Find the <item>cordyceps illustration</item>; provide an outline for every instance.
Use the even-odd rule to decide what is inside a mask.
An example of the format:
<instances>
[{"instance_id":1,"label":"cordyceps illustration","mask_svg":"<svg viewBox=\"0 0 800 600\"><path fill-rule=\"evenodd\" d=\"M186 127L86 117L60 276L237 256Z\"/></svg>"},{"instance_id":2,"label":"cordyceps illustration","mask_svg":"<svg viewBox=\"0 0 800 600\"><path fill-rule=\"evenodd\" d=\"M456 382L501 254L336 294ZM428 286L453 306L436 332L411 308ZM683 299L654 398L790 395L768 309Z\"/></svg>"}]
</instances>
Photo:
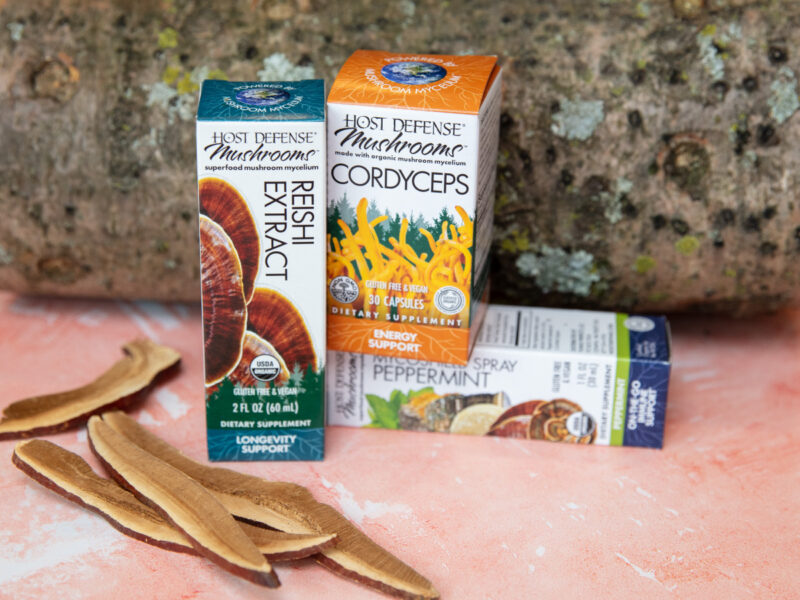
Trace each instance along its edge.
<instances>
[{"instance_id":1,"label":"cordyceps illustration","mask_svg":"<svg viewBox=\"0 0 800 600\"><path fill-rule=\"evenodd\" d=\"M530 419L529 438L534 439L589 444L594 442L596 435L596 428L592 422L590 427L581 428L587 433L580 436L573 434L567 426L568 418L577 413L583 413L580 405L565 399L555 399L541 404L534 409Z\"/></svg>"},{"instance_id":2,"label":"cordyceps illustration","mask_svg":"<svg viewBox=\"0 0 800 600\"><path fill-rule=\"evenodd\" d=\"M304 373L309 366L314 370L318 370L318 360L312 340L303 318L291 301L281 294L268 288L256 288L248 307L248 330L255 333L272 346L290 372L298 369Z\"/></svg>"},{"instance_id":3,"label":"cordyceps illustration","mask_svg":"<svg viewBox=\"0 0 800 600\"><path fill-rule=\"evenodd\" d=\"M199 181L199 204L201 213L221 226L232 241L240 262L242 272L244 296L248 303L252 297L259 265L260 244L258 232L255 222L244 198L233 186L218 178L204 178Z\"/></svg>"},{"instance_id":4,"label":"cordyceps illustration","mask_svg":"<svg viewBox=\"0 0 800 600\"><path fill-rule=\"evenodd\" d=\"M469 323L469 299L472 274L473 221L461 206L454 207L463 221L460 226L444 221L440 230L432 233L421 227L418 232L427 240L430 252L417 252L408 241L409 220L402 217L398 237L389 237L389 248L380 241L376 228L388 219L387 214L369 220L367 215L368 203L366 198L362 198L357 205L355 231L343 220L337 220L343 234L342 239L328 235L328 282L339 276L349 277L358 284L359 296L353 303L343 303L332 300L331 305L338 308L370 311L382 321L393 315L406 315L441 319L443 315L434 304L434 296L441 287L452 286L461 291L466 300L458 313L445 315L454 319L460 319L465 328ZM374 289L367 289L365 281L375 281L385 284ZM373 303L364 303L366 295L374 299ZM400 284L400 291L391 288L391 284Z\"/></svg>"},{"instance_id":5,"label":"cordyceps illustration","mask_svg":"<svg viewBox=\"0 0 800 600\"><path fill-rule=\"evenodd\" d=\"M232 371L241 357L242 345L247 319L247 313L241 265L233 243L221 226L205 216L199 218L200 226L200 255L202 267L202 308L204 332L204 350L206 369L206 385L216 384Z\"/></svg>"}]
</instances>

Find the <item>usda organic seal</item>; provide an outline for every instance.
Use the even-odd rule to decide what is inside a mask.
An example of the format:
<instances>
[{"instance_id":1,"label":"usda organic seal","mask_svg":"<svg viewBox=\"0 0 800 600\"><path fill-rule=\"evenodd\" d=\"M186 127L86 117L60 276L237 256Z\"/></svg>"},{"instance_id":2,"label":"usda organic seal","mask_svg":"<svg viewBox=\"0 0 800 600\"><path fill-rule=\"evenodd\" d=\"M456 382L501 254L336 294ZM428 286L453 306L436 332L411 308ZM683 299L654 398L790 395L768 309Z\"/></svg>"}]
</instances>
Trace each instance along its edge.
<instances>
[{"instance_id":1,"label":"usda organic seal","mask_svg":"<svg viewBox=\"0 0 800 600\"><path fill-rule=\"evenodd\" d=\"M337 276L330 282L329 289L332 297L338 302L346 304L354 302L358 298L359 292L358 285L355 280L347 276Z\"/></svg>"},{"instance_id":2,"label":"usda organic seal","mask_svg":"<svg viewBox=\"0 0 800 600\"><path fill-rule=\"evenodd\" d=\"M250 364L250 371L253 377L260 381L268 382L276 378L281 373L281 365L277 358L269 354L263 354L254 358Z\"/></svg>"},{"instance_id":3,"label":"usda organic seal","mask_svg":"<svg viewBox=\"0 0 800 600\"><path fill-rule=\"evenodd\" d=\"M566 421L566 428L570 434L578 438L584 437L591 434L595 428L595 419L587 412L580 411L570 414Z\"/></svg>"},{"instance_id":4,"label":"usda organic seal","mask_svg":"<svg viewBox=\"0 0 800 600\"><path fill-rule=\"evenodd\" d=\"M458 288L454 286L446 286L438 289L434 297L434 303L437 309L442 313L450 315L459 313L464 307L466 303L466 299L464 293Z\"/></svg>"}]
</instances>

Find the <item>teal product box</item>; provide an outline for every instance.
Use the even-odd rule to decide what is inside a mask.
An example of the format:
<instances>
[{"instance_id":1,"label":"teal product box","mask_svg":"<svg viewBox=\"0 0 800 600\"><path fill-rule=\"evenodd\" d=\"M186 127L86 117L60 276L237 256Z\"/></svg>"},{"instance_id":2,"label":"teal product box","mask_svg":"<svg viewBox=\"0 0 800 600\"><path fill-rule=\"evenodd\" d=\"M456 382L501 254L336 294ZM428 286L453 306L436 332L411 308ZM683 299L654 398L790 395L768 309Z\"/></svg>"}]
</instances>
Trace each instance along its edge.
<instances>
[{"instance_id":1,"label":"teal product box","mask_svg":"<svg viewBox=\"0 0 800 600\"><path fill-rule=\"evenodd\" d=\"M462 366L424 362L416 360L328 351L327 415L329 425L339 425L545 440L565 443L662 448L670 370L670 334L665 317L607 312L490 305L468 365Z\"/></svg>"},{"instance_id":2,"label":"teal product box","mask_svg":"<svg viewBox=\"0 0 800 600\"><path fill-rule=\"evenodd\" d=\"M238 82L207 80L202 85L197 115L196 131L206 415L208 452L211 461L322 460L324 453L325 288L326 141L323 80L288 82Z\"/></svg>"}]
</instances>

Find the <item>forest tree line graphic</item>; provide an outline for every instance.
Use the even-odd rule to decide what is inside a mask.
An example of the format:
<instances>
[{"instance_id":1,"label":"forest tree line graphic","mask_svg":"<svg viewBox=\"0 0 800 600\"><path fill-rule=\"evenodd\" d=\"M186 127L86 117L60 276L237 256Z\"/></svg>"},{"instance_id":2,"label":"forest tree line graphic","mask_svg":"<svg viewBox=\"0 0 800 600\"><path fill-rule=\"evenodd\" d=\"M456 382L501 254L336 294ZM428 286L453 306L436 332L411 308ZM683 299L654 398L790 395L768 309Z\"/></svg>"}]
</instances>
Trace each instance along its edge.
<instances>
[{"instance_id":1,"label":"forest tree line graphic","mask_svg":"<svg viewBox=\"0 0 800 600\"><path fill-rule=\"evenodd\" d=\"M426 220L423 215L403 212L391 212L387 209L381 211L374 199L369 201L367 209L367 217L369 221L384 215L389 218L377 225L375 229L380 242L385 246L391 248L390 238L399 239L403 218L408 219L409 224L406 236L406 241L418 255L424 253L430 256L432 251L427 239L420 233L420 229L426 229L436 240L440 237L443 223L453 224L457 226L462 225L461 220L444 206L432 221ZM346 194L339 199L329 201L327 216L327 231L330 236L341 240L346 237L339 221L344 221L353 232L358 229L355 205L348 199Z\"/></svg>"}]
</instances>

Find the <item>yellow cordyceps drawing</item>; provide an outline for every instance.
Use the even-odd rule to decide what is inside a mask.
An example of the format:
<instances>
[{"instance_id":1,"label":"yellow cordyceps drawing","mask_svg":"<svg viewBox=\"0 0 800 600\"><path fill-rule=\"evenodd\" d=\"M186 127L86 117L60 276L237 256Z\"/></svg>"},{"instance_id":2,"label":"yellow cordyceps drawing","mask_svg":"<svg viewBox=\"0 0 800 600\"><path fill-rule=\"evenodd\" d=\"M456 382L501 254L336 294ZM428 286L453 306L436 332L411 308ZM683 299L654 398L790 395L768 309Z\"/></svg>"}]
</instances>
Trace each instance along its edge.
<instances>
[{"instance_id":1,"label":"yellow cordyceps drawing","mask_svg":"<svg viewBox=\"0 0 800 600\"><path fill-rule=\"evenodd\" d=\"M457 314L444 314L435 305L433 298L437 291L450 285L463 292L463 298L469 298L472 275L472 253L474 226L467 212L460 206L455 207L462 221L461 226L443 221L440 230L432 233L421 227L418 232L428 241L430 252L418 252L408 243L409 219L402 219L398 237L389 237L390 248L380 241L376 228L389 218L385 215L369 220L367 214L368 203L365 197L358 202L356 213L356 231L352 230L343 219L337 220L344 236L340 239L328 234L328 281L340 276L347 276L358 284L358 298L347 304L334 301L333 306L345 307L364 312L366 317L390 321L405 322L409 316L419 319L426 317L447 326L459 321L466 328L469 322L469 301L465 302Z\"/></svg>"}]
</instances>

